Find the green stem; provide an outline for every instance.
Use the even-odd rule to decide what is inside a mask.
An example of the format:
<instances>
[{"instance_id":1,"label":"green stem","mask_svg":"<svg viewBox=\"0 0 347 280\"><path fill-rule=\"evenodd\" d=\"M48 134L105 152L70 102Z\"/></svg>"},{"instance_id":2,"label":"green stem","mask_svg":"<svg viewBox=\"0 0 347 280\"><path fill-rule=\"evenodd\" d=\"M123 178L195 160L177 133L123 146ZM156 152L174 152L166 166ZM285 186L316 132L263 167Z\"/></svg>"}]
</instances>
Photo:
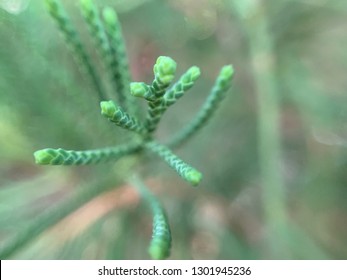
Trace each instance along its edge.
<instances>
[{"instance_id":1,"label":"green stem","mask_svg":"<svg viewBox=\"0 0 347 280\"><path fill-rule=\"evenodd\" d=\"M268 24L265 3L262 1L250 1L249 11L240 16L240 21L244 26L248 35L250 51L250 57L253 68L256 89L257 93L258 111L258 131L259 147L258 145L263 200L263 204L265 216L272 238L270 247L272 251L273 256L286 256L287 250L283 244L283 230L287 222L284 183L281 174L281 151L280 128L280 101L279 101L275 63L276 58L272 39L268 31Z\"/></svg>"},{"instance_id":2,"label":"green stem","mask_svg":"<svg viewBox=\"0 0 347 280\"><path fill-rule=\"evenodd\" d=\"M173 169L184 179L190 183L195 186L196 185L200 182L202 178L202 174L198 171L173 154L173 152L165 146L153 141L149 142L148 141L145 145L146 148L156 154L169 164L169 166Z\"/></svg>"},{"instance_id":3,"label":"green stem","mask_svg":"<svg viewBox=\"0 0 347 280\"><path fill-rule=\"evenodd\" d=\"M42 165L80 165L97 164L103 162L111 161L111 160L115 161L124 156L135 152L140 149L140 144L133 143L120 146L101 149L81 151L65 150L60 148L56 149L48 148L36 151L34 155L36 163Z\"/></svg>"},{"instance_id":4,"label":"green stem","mask_svg":"<svg viewBox=\"0 0 347 280\"><path fill-rule=\"evenodd\" d=\"M229 90L234 73L233 67L231 65L227 65L222 68L218 76L209 96L203 106L198 113L195 118L176 134L172 138L167 145L171 147L176 147L184 143L207 123L207 122L213 115L217 109L219 105L224 98L227 91Z\"/></svg>"},{"instance_id":5,"label":"green stem","mask_svg":"<svg viewBox=\"0 0 347 280\"><path fill-rule=\"evenodd\" d=\"M163 97L157 100L148 102L149 108L150 108L149 113L151 114L152 120L151 124L148 127L149 132L153 132L155 130L163 115L170 106L174 104L177 100L183 96L183 94L191 88L196 80L200 75L200 70L197 66L193 66L187 70L187 72L183 74L180 78L170 89L166 91ZM146 94L143 95L146 96Z\"/></svg>"},{"instance_id":6,"label":"green stem","mask_svg":"<svg viewBox=\"0 0 347 280\"><path fill-rule=\"evenodd\" d=\"M101 113L112 122L121 127L128 130L136 132L140 134L144 134L146 132L146 128L140 122L140 121L126 113L122 108L118 106L112 101L103 101L100 103L101 109Z\"/></svg>"},{"instance_id":7,"label":"green stem","mask_svg":"<svg viewBox=\"0 0 347 280\"><path fill-rule=\"evenodd\" d=\"M52 17L56 22L60 30L64 37L67 44L73 52L74 57L81 69L85 70L89 76L99 96L99 101L107 99L104 91L101 84L101 79L97 74L90 61L90 58L84 48L77 32L72 24L63 7L59 0L45 0L49 12Z\"/></svg>"},{"instance_id":8,"label":"green stem","mask_svg":"<svg viewBox=\"0 0 347 280\"><path fill-rule=\"evenodd\" d=\"M151 208L153 218L152 237L148 250L149 253L152 259L163 259L168 258L170 254L172 237L171 236L171 232L167 216L163 207L160 202L148 189L140 179L134 176L130 182L131 184L135 186L143 198Z\"/></svg>"},{"instance_id":9,"label":"green stem","mask_svg":"<svg viewBox=\"0 0 347 280\"><path fill-rule=\"evenodd\" d=\"M149 134L155 131L163 113L165 109L162 107L163 97L167 88L168 88L171 82L173 81L176 70L177 64L172 58L164 56L159 56L154 66L153 71L155 76L150 89L154 97L153 101L148 101L148 111L146 120L145 125Z\"/></svg>"},{"instance_id":10,"label":"green stem","mask_svg":"<svg viewBox=\"0 0 347 280\"><path fill-rule=\"evenodd\" d=\"M137 116L138 114L138 106L135 99L130 94L129 84L131 80L131 76L129 66L126 50L125 41L122 34L121 25L118 19L117 13L110 7L106 7L103 11L103 17L107 34L109 39L111 53L110 66L113 70L113 78L116 85L116 89L121 103L132 115Z\"/></svg>"},{"instance_id":11,"label":"green stem","mask_svg":"<svg viewBox=\"0 0 347 280\"><path fill-rule=\"evenodd\" d=\"M164 97L162 101L162 108L163 106L165 111L170 106L171 106L176 103L177 100L182 97L185 92L192 88L195 82L200 76L201 73L199 68L195 66L193 66L187 70L180 78L164 95Z\"/></svg>"}]
</instances>

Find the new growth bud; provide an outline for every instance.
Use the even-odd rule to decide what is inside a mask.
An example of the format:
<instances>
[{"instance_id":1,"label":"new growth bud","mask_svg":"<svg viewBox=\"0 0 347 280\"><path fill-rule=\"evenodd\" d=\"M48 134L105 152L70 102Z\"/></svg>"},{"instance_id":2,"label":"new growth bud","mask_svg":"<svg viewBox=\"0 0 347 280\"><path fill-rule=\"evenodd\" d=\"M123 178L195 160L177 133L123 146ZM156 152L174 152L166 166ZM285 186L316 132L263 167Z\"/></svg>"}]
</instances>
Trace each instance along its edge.
<instances>
[{"instance_id":1,"label":"new growth bud","mask_svg":"<svg viewBox=\"0 0 347 280\"><path fill-rule=\"evenodd\" d=\"M161 56L157 59L156 63L153 68L154 74L159 83L163 84L164 85L168 85L173 81L176 70L177 65L175 61L171 58L166 56Z\"/></svg>"}]
</instances>

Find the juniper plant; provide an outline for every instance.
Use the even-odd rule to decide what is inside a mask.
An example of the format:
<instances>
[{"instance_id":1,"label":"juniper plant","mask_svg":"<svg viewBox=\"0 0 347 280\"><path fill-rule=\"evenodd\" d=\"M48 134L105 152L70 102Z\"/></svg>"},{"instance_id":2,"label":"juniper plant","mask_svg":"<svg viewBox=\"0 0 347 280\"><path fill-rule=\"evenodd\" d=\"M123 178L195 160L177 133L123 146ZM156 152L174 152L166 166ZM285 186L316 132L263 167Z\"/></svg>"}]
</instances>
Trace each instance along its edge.
<instances>
[{"instance_id":1,"label":"juniper plant","mask_svg":"<svg viewBox=\"0 0 347 280\"><path fill-rule=\"evenodd\" d=\"M163 259L168 257L170 253L171 247L171 233L166 213L161 204L158 200L148 189L137 176L133 176L130 181L130 182L138 191L149 206L153 215L153 223L152 238L149 246L148 251L152 259Z\"/></svg>"},{"instance_id":2,"label":"juniper plant","mask_svg":"<svg viewBox=\"0 0 347 280\"><path fill-rule=\"evenodd\" d=\"M202 178L202 174L176 155L168 147L156 141L154 134L164 112L188 91L194 84L200 75L200 70L196 65L190 68L170 87L174 79L177 65L172 58L165 56L160 56L153 67L154 79L149 85L143 82L136 82L128 83L131 79L120 25L115 11L108 7L103 10L103 17L99 17L99 12L92 0L80 0L82 13L105 67L109 73L115 94L112 100L106 100L106 96L97 73L77 33L59 0L46 0L47 7L51 15L56 22L68 45L73 52L77 61L86 71L95 87L100 99L101 114L116 125L133 133L133 138L129 143L124 145L93 150L77 151L50 148L36 151L34 155L36 163L42 165L78 165L95 164L110 161L115 161L130 154L146 152L155 154L162 159L186 181L194 186L198 185ZM169 142L169 146L173 148L184 142L206 124L216 110L219 104L230 87L234 72L231 64L223 67L218 76L209 96L197 116L172 138ZM142 196L150 205L153 215L153 236L149 249L150 257L157 259L162 259L169 256L171 244L171 235L167 217L159 201L142 186L140 192ZM145 99L148 104L147 116L143 119L136 107L136 97Z\"/></svg>"}]
</instances>

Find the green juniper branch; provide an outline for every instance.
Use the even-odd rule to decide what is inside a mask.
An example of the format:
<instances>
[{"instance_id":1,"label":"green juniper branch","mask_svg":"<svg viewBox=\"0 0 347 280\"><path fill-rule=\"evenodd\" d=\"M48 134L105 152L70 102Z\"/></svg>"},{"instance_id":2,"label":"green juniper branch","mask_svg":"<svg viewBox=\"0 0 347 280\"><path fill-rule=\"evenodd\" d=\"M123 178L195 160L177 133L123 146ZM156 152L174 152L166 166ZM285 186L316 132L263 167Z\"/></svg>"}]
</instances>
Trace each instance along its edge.
<instances>
[{"instance_id":1,"label":"green juniper branch","mask_svg":"<svg viewBox=\"0 0 347 280\"><path fill-rule=\"evenodd\" d=\"M234 74L234 71L232 65L227 65L222 68L219 74L210 94L208 98L201 109L198 113L196 117L185 127L180 131L169 141L168 146L173 147L179 146L186 141L202 127L206 124L206 122L210 119L225 96L226 93L231 86L231 82Z\"/></svg>"},{"instance_id":2,"label":"green juniper branch","mask_svg":"<svg viewBox=\"0 0 347 280\"><path fill-rule=\"evenodd\" d=\"M175 61L169 57L160 56L153 67L154 77L152 84L148 85L142 82L130 83L130 74L120 25L116 12L110 8L104 8L103 13L103 23L100 18L96 7L92 0L80 0L82 13L100 52L102 59L112 76L112 80L117 92L120 106L112 101L101 101L106 99L101 87L100 79L96 74L84 49L76 31L71 24L63 8L58 0L45 0L52 16L57 22L69 45L73 50L78 61L82 62L95 86L100 98L101 114L118 126L140 134L133 137L135 142L119 146L101 149L82 151L75 151L60 149L46 149L35 151L34 156L37 164L46 165L81 165L99 163L118 159L124 156L140 152L144 149L157 155L161 158L185 180L195 186L202 180L202 174L179 158L166 146L160 144L153 140L153 134L164 112L180 98L193 86L200 74L199 68L195 66L188 69L169 90L170 85L173 81L177 66ZM223 67L207 100L201 110L190 124L174 137L169 145L176 146L185 141L202 127L211 117L231 85L231 81L234 72L232 66L228 65ZM153 214L153 234L148 253L155 259L162 259L169 256L171 245L171 234L167 218L164 210L160 203L144 186L139 189L150 206ZM41 216L0 251L0 257L7 256L30 240L34 234L38 234L51 225L48 220L49 217L57 221L78 207L79 203L96 196L99 192L92 188L92 196L87 192L69 202L62 213L58 213L59 207L50 214ZM138 118L137 111L138 107L133 102L133 96L145 98L148 104L148 111L143 124Z\"/></svg>"},{"instance_id":3,"label":"green juniper branch","mask_svg":"<svg viewBox=\"0 0 347 280\"><path fill-rule=\"evenodd\" d=\"M110 55L110 46L103 26L99 16L97 8L92 0L80 0L82 14L89 28L90 33L96 43L97 47L98 47L104 61L105 62L109 61ZM108 66L110 65L105 65Z\"/></svg>"},{"instance_id":4,"label":"green juniper branch","mask_svg":"<svg viewBox=\"0 0 347 280\"><path fill-rule=\"evenodd\" d=\"M113 77L117 86L117 90L122 105L124 100L124 106L128 109L130 113L137 117L138 113L138 106L135 102L135 99L129 95L129 85L131 78L124 40L121 29L121 25L118 19L117 13L110 7L106 7L103 11L103 18L107 34L109 39L111 50L112 59L110 65L113 70Z\"/></svg>"},{"instance_id":5,"label":"green juniper branch","mask_svg":"<svg viewBox=\"0 0 347 280\"><path fill-rule=\"evenodd\" d=\"M151 87L145 83L141 82L134 82L130 83L130 91L132 95L136 97L140 97L145 99L148 101L153 102L156 100L156 96L155 95L151 89Z\"/></svg>"},{"instance_id":6,"label":"green juniper branch","mask_svg":"<svg viewBox=\"0 0 347 280\"><path fill-rule=\"evenodd\" d=\"M100 18L97 7L92 0L80 0L82 13L87 24L88 24L90 33L94 40L101 55L105 68L110 72L111 80L117 93L120 105L127 107L126 99L131 97L129 94L129 86L130 78L124 45L122 37L118 27L119 25L115 12L110 8L105 8L103 15L105 19L106 30ZM113 36L109 40L106 29L110 35L112 31ZM115 37L117 37L117 42L115 42Z\"/></svg>"},{"instance_id":7,"label":"green juniper branch","mask_svg":"<svg viewBox=\"0 0 347 280\"><path fill-rule=\"evenodd\" d=\"M101 57L106 69L112 74L113 70L111 66L111 59L112 59L110 47L106 33L102 23L99 16L97 7L92 0L80 0L81 11L86 23L87 23L89 31L96 44L98 50L101 55Z\"/></svg>"},{"instance_id":8,"label":"green juniper branch","mask_svg":"<svg viewBox=\"0 0 347 280\"><path fill-rule=\"evenodd\" d=\"M154 131L168 107L172 105L188 90L193 86L195 81L200 75L200 70L197 66L193 66L184 73L176 83L168 90L164 93L163 97L158 98L150 87L144 83L131 83L131 93L135 96L145 98L148 102L149 108L147 122L147 128L149 132Z\"/></svg>"},{"instance_id":9,"label":"green juniper branch","mask_svg":"<svg viewBox=\"0 0 347 280\"><path fill-rule=\"evenodd\" d=\"M77 32L73 26L62 5L59 0L45 0L49 13L56 22L60 30L64 37L67 44L72 51L74 55L75 59L81 68L86 71L90 78L98 94L100 100L106 100L106 95L102 87L100 78L95 71L95 70L91 63L90 58L84 48Z\"/></svg>"},{"instance_id":10,"label":"green juniper branch","mask_svg":"<svg viewBox=\"0 0 347 280\"><path fill-rule=\"evenodd\" d=\"M109 161L113 160L114 161L126 155L128 155L138 151L140 148L140 143L132 143L130 144L122 145L115 147L100 149L81 151L65 150L60 148L56 149L48 148L36 151L34 154L35 160L36 163L42 165L82 165L95 164Z\"/></svg>"},{"instance_id":11,"label":"green juniper branch","mask_svg":"<svg viewBox=\"0 0 347 280\"><path fill-rule=\"evenodd\" d=\"M145 147L152 152L156 154L166 162L168 163L170 167L176 171L181 177L190 183L195 186L196 185L200 182L202 178L202 174L175 155L173 153L170 149L165 146L153 141L152 141L145 143Z\"/></svg>"},{"instance_id":12,"label":"green juniper branch","mask_svg":"<svg viewBox=\"0 0 347 280\"><path fill-rule=\"evenodd\" d=\"M152 93L155 97L152 101L148 101L148 112L146 121L145 125L149 133L152 133L156 128L161 118L163 111L163 107L161 106L163 97L167 88L168 88L171 82L173 81L176 70L177 65L175 61L169 57L164 56L160 56L157 60L154 66L153 70L155 77L150 88Z\"/></svg>"},{"instance_id":13,"label":"green juniper branch","mask_svg":"<svg viewBox=\"0 0 347 280\"><path fill-rule=\"evenodd\" d=\"M172 81L173 81L176 70L177 65L175 61L171 58L166 56L159 56L153 68L154 75L154 79L151 87L153 92L156 97L160 97L164 95L165 91Z\"/></svg>"},{"instance_id":14,"label":"green juniper branch","mask_svg":"<svg viewBox=\"0 0 347 280\"><path fill-rule=\"evenodd\" d=\"M161 106L162 102L162 98L160 98L153 101L149 101L148 104L148 112L146 121L145 125L148 132L150 134L156 130L157 126L160 121L162 115L164 111L163 107Z\"/></svg>"},{"instance_id":15,"label":"green juniper branch","mask_svg":"<svg viewBox=\"0 0 347 280\"><path fill-rule=\"evenodd\" d=\"M150 202L153 214L153 229L151 242L148 251L152 259L163 259L167 258L170 254L171 244L171 233L167 217L164 209L159 201L153 198Z\"/></svg>"},{"instance_id":16,"label":"green juniper branch","mask_svg":"<svg viewBox=\"0 0 347 280\"><path fill-rule=\"evenodd\" d=\"M134 176L129 182L136 187L139 192L141 196L147 203L151 209L153 219L152 238L148 250L149 254L152 259L164 259L169 257L171 248L171 242L172 240L170 227L167 216L163 207L160 202L148 189L143 183L140 179Z\"/></svg>"},{"instance_id":17,"label":"green juniper branch","mask_svg":"<svg viewBox=\"0 0 347 280\"><path fill-rule=\"evenodd\" d=\"M116 105L113 101L103 101L100 103L101 109L101 113L112 122L123 128L142 134L146 131L145 127L135 118L131 116L127 113L120 107Z\"/></svg>"},{"instance_id":18,"label":"green juniper branch","mask_svg":"<svg viewBox=\"0 0 347 280\"><path fill-rule=\"evenodd\" d=\"M168 90L165 94L163 99L162 100L162 105L165 109L165 110L170 106L174 104L178 99L182 97L184 93L190 89L194 84L197 79L199 78L201 73L199 68L195 66L192 66L194 67L189 68L172 87L172 88Z\"/></svg>"}]
</instances>

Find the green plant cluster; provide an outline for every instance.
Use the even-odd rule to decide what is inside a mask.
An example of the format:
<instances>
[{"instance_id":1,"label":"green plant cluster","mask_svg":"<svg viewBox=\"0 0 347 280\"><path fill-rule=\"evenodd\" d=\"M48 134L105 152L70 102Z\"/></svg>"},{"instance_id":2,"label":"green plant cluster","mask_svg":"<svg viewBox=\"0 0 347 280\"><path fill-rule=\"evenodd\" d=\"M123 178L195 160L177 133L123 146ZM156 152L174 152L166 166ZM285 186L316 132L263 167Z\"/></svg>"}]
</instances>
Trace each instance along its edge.
<instances>
[{"instance_id":1,"label":"green plant cluster","mask_svg":"<svg viewBox=\"0 0 347 280\"><path fill-rule=\"evenodd\" d=\"M77 151L49 148L36 151L34 155L36 163L42 165L85 165L117 160L125 156L145 152L155 154L162 159L186 181L195 186L202 180L202 174L176 155L171 149L183 143L187 140L206 124L216 110L230 87L234 71L231 65L224 66L218 76L209 96L195 118L173 136L168 145L161 144L156 140L154 134L165 111L187 92L194 84L200 75L200 69L195 66L190 68L172 85L175 77L177 64L172 58L165 56L160 56L153 67L154 79L149 85L143 82L135 82L129 83L131 79L121 28L116 12L111 7L106 7L102 12L102 18L93 0L81 0L80 4L83 17L96 46L108 75L115 94L110 101L101 83L100 77L77 32L60 2L56 0L46 0L48 10L58 26L81 69L87 74L100 100L101 114L111 122L124 129L132 132L132 137L127 144L93 150ZM169 256L171 244L171 235L167 216L159 201L147 191L139 191L147 202L148 201L153 213L153 237L148 251L153 259L162 259ZM135 97L147 100L147 116L141 116L138 103Z\"/></svg>"}]
</instances>

